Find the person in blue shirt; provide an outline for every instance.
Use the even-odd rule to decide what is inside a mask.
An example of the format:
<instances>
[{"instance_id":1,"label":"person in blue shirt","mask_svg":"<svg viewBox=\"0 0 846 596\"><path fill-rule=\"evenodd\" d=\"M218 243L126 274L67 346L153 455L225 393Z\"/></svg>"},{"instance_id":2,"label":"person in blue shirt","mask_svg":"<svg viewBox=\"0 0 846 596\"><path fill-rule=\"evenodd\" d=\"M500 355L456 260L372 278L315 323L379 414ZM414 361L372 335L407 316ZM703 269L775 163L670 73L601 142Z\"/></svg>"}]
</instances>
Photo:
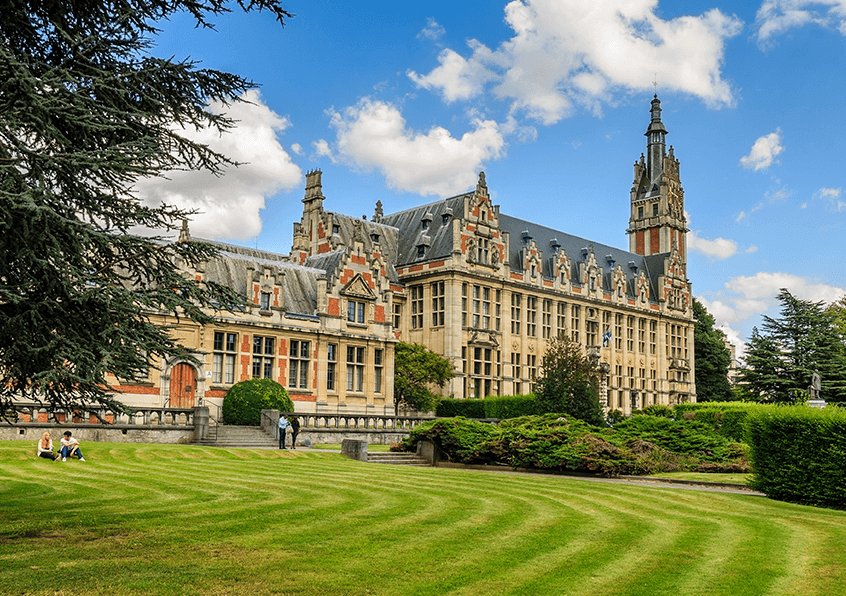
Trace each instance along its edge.
<instances>
[{"instance_id":1,"label":"person in blue shirt","mask_svg":"<svg viewBox=\"0 0 846 596\"><path fill-rule=\"evenodd\" d=\"M285 449L285 440L289 423L286 416L284 414L279 417L278 423L279 439L279 449Z\"/></svg>"}]
</instances>

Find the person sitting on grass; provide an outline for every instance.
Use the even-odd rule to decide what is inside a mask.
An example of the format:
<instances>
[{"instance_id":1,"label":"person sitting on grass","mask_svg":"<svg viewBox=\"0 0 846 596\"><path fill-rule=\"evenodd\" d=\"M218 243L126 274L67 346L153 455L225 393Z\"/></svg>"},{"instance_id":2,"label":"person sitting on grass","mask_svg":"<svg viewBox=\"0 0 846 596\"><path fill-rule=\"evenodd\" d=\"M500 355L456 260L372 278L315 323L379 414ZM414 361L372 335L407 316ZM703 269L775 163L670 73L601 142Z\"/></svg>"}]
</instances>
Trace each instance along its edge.
<instances>
[{"instance_id":1,"label":"person sitting on grass","mask_svg":"<svg viewBox=\"0 0 846 596\"><path fill-rule=\"evenodd\" d=\"M85 461L85 460L81 453L79 441L75 438L72 437L71 431L65 431L61 441L61 449L62 461L66 461L68 457L77 456L80 461Z\"/></svg>"},{"instance_id":2,"label":"person sitting on grass","mask_svg":"<svg viewBox=\"0 0 846 596\"><path fill-rule=\"evenodd\" d=\"M53 442L49 431L45 431L37 444L37 455L42 458L49 459L56 461L59 459L59 455L53 452Z\"/></svg>"}]
</instances>

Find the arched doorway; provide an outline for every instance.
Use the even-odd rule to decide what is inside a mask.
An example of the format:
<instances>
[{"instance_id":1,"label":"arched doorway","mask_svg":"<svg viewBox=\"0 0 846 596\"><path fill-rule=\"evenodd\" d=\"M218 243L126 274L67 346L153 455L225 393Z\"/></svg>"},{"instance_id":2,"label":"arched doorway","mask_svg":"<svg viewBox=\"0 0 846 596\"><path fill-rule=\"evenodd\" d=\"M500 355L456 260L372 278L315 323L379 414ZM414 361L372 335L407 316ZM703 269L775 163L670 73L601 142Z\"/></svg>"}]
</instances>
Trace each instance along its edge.
<instances>
[{"instance_id":1,"label":"arched doorway","mask_svg":"<svg viewBox=\"0 0 846 596\"><path fill-rule=\"evenodd\" d=\"M189 363L180 363L172 367L170 381L170 406L177 408L190 408L195 406L195 395L197 382L194 368Z\"/></svg>"}]
</instances>

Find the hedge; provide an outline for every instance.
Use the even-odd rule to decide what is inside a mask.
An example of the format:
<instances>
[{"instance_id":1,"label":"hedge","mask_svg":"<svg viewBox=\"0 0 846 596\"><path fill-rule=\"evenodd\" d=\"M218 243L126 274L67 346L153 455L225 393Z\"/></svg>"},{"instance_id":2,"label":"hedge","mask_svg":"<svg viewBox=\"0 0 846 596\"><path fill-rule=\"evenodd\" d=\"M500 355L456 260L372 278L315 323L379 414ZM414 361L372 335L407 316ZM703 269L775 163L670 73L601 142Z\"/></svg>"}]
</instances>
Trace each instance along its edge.
<instances>
[{"instance_id":1,"label":"hedge","mask_svg":"<svg viewBox=\"0 0 846 596\"><path fill-rule=\"evenodd\" d=\"M527 395L501 396L487 396L484 401L486 418L507 419L530 415L538 414L537 402L533 394Z\"/></svg>"},{"instance_id":2,"label":"hedge","mask_svg":"<svg viewBox=\"0 0 846 596\"><path fill-rule=\"evenodd\" d=\"M750 458L754 474L751 485L773 499L846 510L846 412L836 408L819 409L799 406L783 406L753 411L748 422L747 440L750 447Z\"/></svg>"},{"instance_id":3,"label":"hedge","mask_svg":"<svg viewBox=\"0 0 846 596\"><path fill-rule=\"evenodd\" d=\"M231 425L247 425L258 426L261 422L261 411L265 409L277 409L281 412L294 412L294 406L284 387L271 379L257 378L242 381L232 386L225 395L222 408L224 423Z\"/></svg>"},{"instance_id":4,"label":"hedge","mask_svg":"<svg viewBox=\"0 0 846 596\"><path fill-rule=\"evenodd\" d=\"M764 404L733 402L705 402L694 404L680 404L673 407L676 419L694 420L710 425L719 434L740 442L746 442L746 425L751 414L758 411L766 411L777 406Z\"/></svg>"},{"instance_id":5,"label":"hedge","mask_svg":"<svg viewBox=\"0 0 846 596\"><path fill-rule=\"evenodd\" d=\"M446 398L441 400L436 407L435 414L438 417L449 418L456 417L473 418L482 419L486 417L485 412L485 404L484 400L476 399L462 399Z\"/></svg>"}]
</instances>

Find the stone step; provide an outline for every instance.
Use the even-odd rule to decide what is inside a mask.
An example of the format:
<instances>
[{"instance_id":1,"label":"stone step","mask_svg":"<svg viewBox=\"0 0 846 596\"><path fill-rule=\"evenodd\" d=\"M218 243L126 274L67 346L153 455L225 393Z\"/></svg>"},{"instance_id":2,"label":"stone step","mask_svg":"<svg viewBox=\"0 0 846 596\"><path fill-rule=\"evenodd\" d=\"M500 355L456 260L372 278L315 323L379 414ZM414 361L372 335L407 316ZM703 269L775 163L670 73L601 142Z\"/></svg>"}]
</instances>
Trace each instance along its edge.
<instances>
[{"instance_id":1,"label":"stone step","mask_svg":"<svg viewBox=\"0 0 846 596\"><path fill-rule=\"evenodd\" d=\"M431 464L425 459L414 454L409 453L387 452L372 452L368 454L368 462L373 463L389 464L394 465L419 466L430 466Z\"/></svg>"}]
</instances>

